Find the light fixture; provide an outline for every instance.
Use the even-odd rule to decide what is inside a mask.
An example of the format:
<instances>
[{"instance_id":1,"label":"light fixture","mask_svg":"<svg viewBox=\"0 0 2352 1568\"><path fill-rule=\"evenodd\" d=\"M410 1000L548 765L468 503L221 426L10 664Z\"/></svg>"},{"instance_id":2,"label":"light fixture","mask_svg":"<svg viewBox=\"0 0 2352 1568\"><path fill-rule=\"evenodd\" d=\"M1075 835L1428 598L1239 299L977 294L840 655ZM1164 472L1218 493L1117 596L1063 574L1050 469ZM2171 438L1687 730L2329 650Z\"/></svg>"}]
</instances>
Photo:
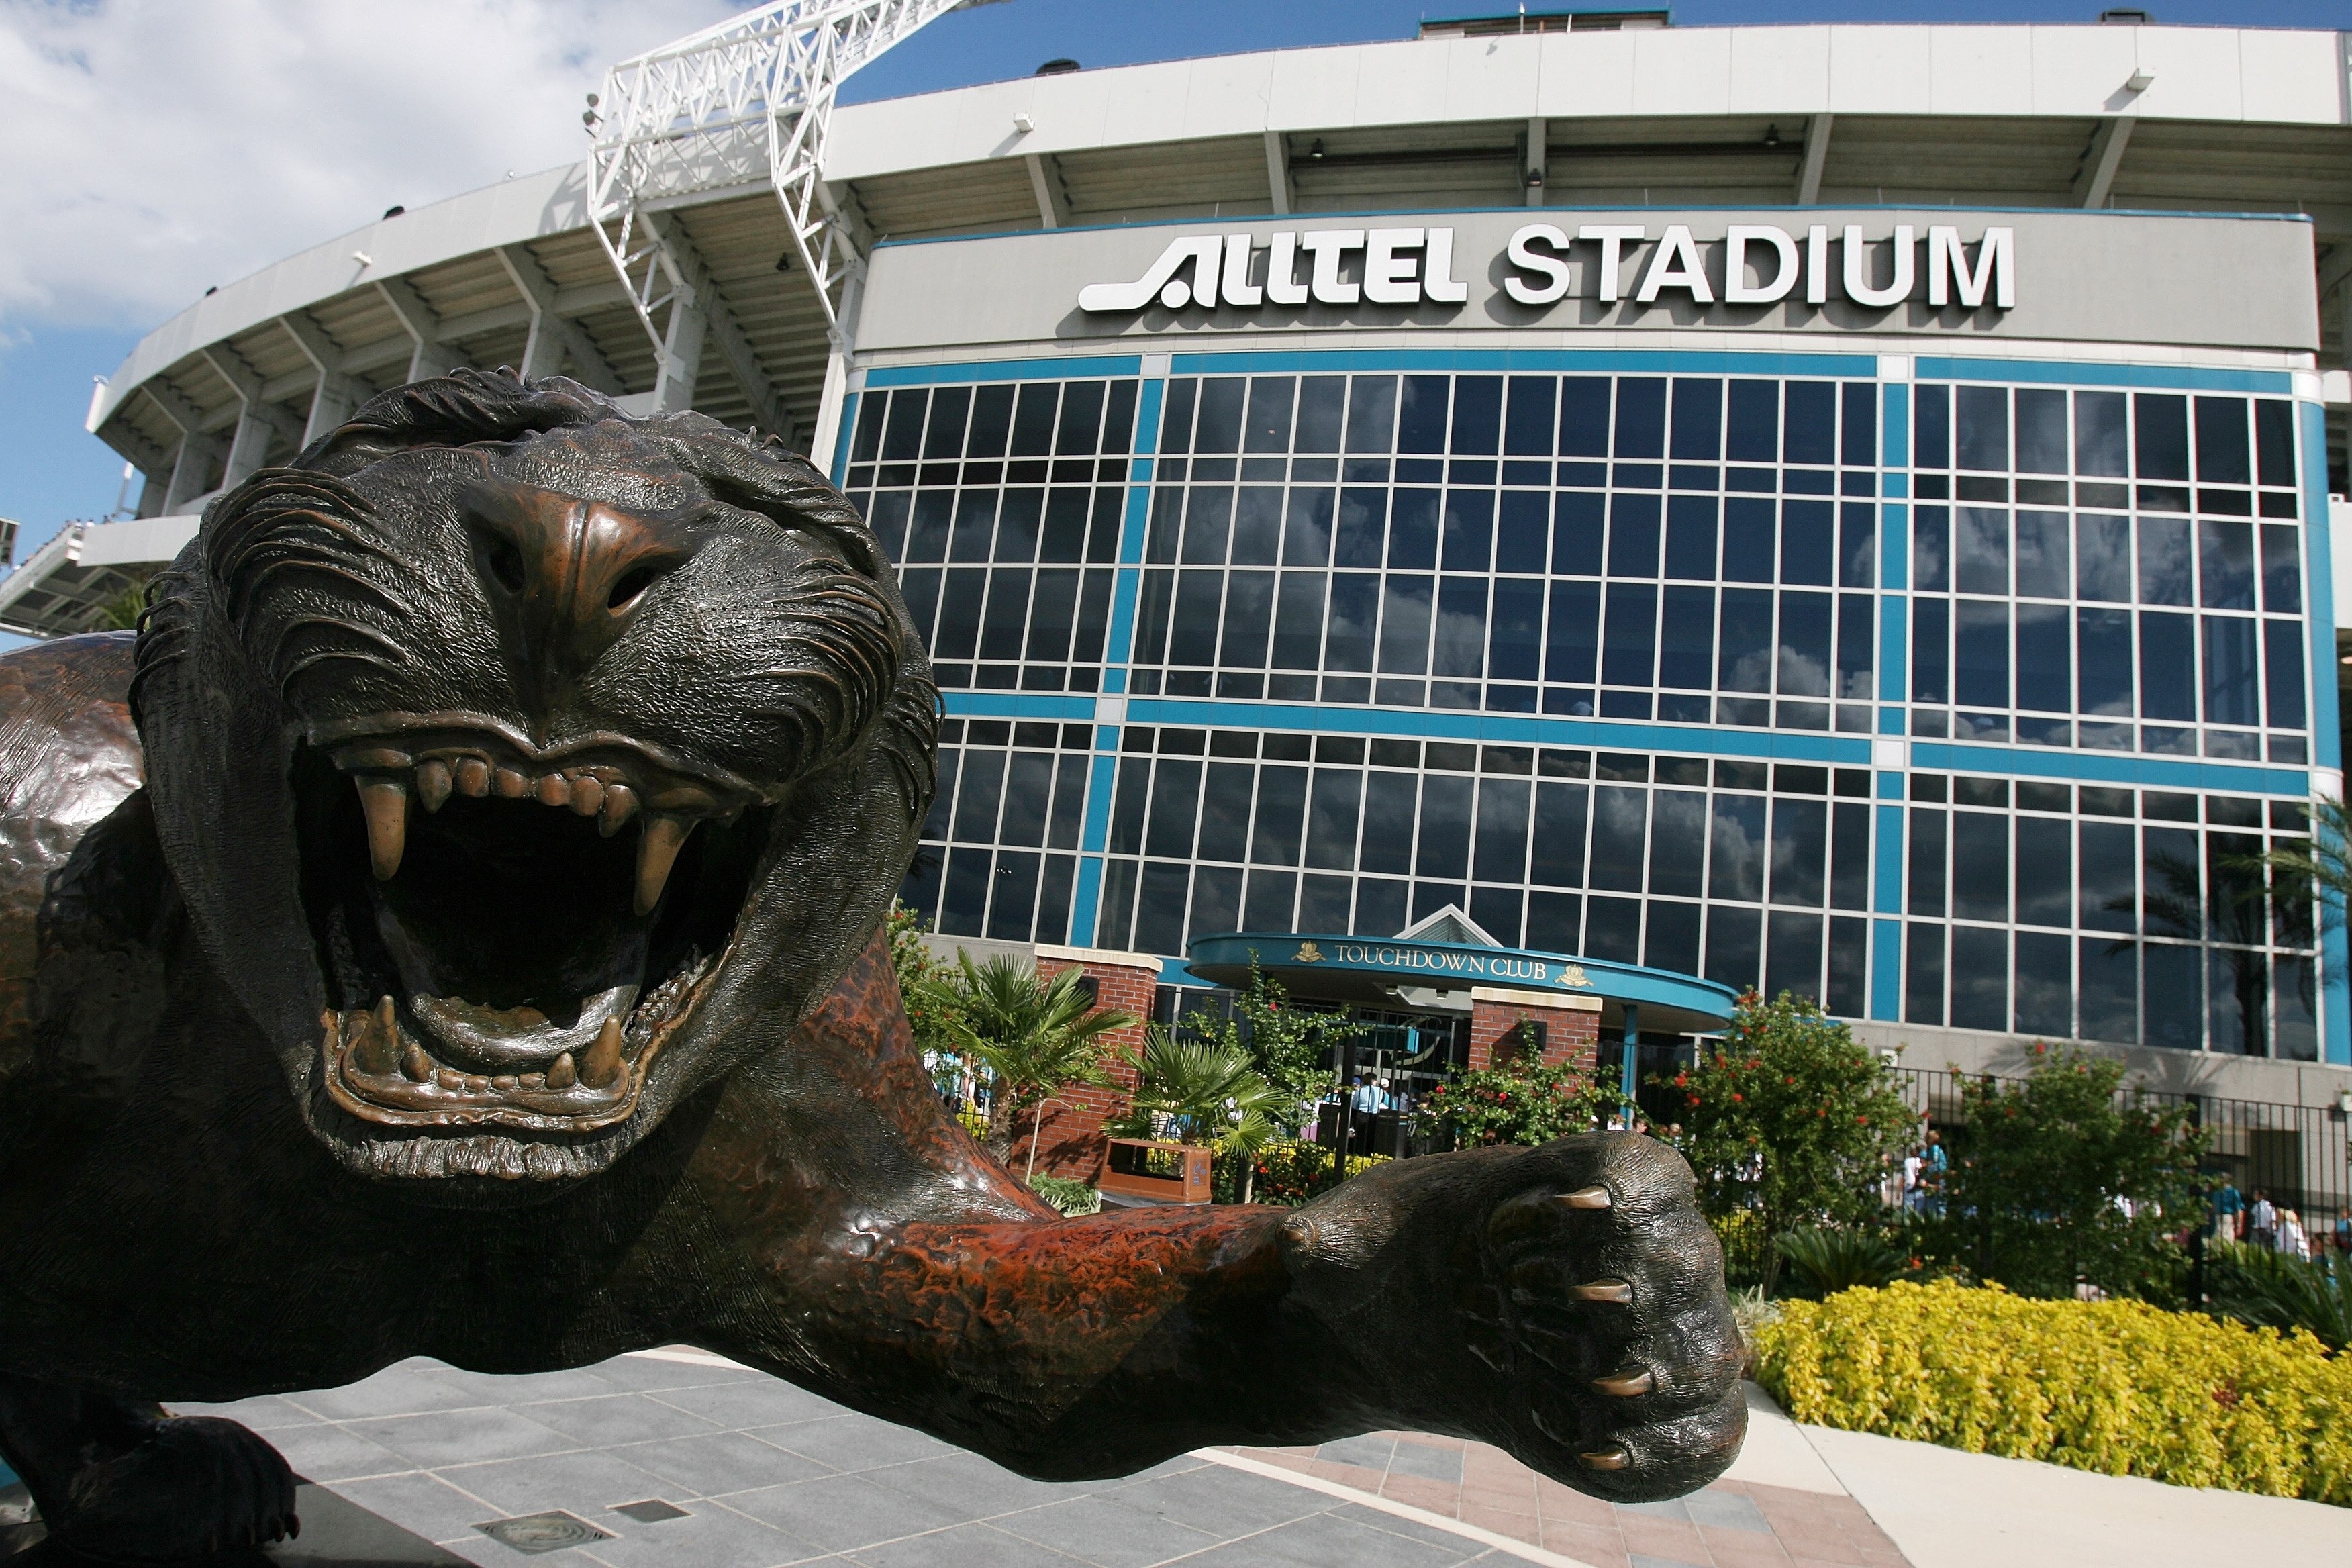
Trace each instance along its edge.
<instances>
[{"instance_id":1,"label":"light fixture","mask_svg":"<svg viewBox=\"0 0 2352 1568\"><path fill-rule=\"evenodd\" d=\"M1322 161L1326 156L1322 139L1317 138L1312 143L1308 154L1310 161Z\"/></svg>"},{"instance_id":2,"label":"light fixture","mask_svg":"<svg viewBox=\"0 0 2352 1568\"><path fill-rule=\"evenodd\" d=\"M779 255L774 266L774 270L780 273L789 272L791 268L790 262L792 258L788 251Z\"/></svg>"},{"instance_id":3,"label":"light fixture","mask_svg":"<svg viewBox=\"0 0 2352 1568\"><path fill-rule=\"evenodd\" d=\"M2134 92L2143 92L2153 84L2155 78L2153 73L2144 68L2136 68L2125 84L2126 89Z\"/></svg>"},{"instance_id":4,"label":"light fixture","mask_svg":"<svg viewBox=\"0 0 2352 1568\"><path fill-rule=\"evenodd\" d=\"M352 255L353 259L362 268L372 267L373 263L372 258L367 252L355 250Z\"/></svg>"},{"instance_id":5,"label":"light fixture","mask_svg":"<svg viewBox=\"0 0 2352 1568\"><path fill-rule=\"evenodd\" d=\"M2348 1117L2352 1117L2352 1088L2338 1089L2336 1100L2336 1109Z\"/></svg>"},{"instance_id":6,"label":"light fixture","mask_svg":"<svg viewBox=\"0 0 2352 1568\"><path fill-rule=\"evenodd\" d=\"M1776 123L1769 123L1764 138L1764 145L1769 148L1777 148L1781 144Z\"/></svg>"},{"instance_id":7,"label":"light fixture","mask_svg":"<svg viewBox=\"0 0 2352 1568\"><path fill-rule=\"evenodd\" d=\"M1026 134L1034 130L1034 123L1031 116L1026 111L1013 115L1013 123L1016 134Z\"/></svg>"},{"instance_id":8,"label":"light fixture","mask_svg":"<svg viewBox=\"0 0 2352 1568\"><path fill-rule=\"evenodd\" d=\"M1528 169L1526 177L1526 185L1531 189L1540 189L1544 184L1544 176L1542 171L1536 169Z\"/></svg>"}]
</instances>

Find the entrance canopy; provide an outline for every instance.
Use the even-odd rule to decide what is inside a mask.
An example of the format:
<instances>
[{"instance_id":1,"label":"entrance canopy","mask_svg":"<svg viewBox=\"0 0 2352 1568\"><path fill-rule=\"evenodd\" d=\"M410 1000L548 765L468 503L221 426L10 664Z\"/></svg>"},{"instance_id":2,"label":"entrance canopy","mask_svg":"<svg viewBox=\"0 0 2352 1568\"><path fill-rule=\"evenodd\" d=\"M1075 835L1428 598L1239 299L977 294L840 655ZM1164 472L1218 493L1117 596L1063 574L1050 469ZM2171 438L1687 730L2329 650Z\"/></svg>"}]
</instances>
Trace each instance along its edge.
<instances>
[{"instance_id":1,"label":"entrance canopy","mask_svg":"<svg viewBox=\"0 0 2352 1568\"><path fill-rule=\"evenodd\" d=\"M1731 987L1684 973L1626 963L1464 942L1289 932L1233 932L1198 937L1188 944L1187 969L1216 984L1246 987L1254 956L1262 971L1300 999L1394 1004L1402 988L1427 988L1466 994L1474 988L1504 988L1601 999L1604 1025L1622 1020L1625 1004L1637 1005L1642 1030L1679 1034L1714 1031L1729 1020L1736 998Z\"/></svg>"}]
</instances>

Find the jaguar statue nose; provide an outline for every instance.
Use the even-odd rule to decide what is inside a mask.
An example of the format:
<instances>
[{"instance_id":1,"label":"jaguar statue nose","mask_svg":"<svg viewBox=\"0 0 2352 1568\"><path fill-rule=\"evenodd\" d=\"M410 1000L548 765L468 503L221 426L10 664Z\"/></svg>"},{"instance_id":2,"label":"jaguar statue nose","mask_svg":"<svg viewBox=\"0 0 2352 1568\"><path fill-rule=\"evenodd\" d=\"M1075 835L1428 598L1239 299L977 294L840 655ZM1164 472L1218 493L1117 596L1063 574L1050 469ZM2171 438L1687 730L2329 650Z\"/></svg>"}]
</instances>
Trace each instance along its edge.
<instances>
[{"instance_id":1,"label":"jaguar statue nose","mask_svg":"<svg viewBox=\"0 0 2352 1568\"><path fill-rule=\"evenodd\" d=\"M510 638L517 670L572 675L592 664L625 630L654 583L690 557L692 545L674 519L638 514L602 502L530 486L478 484L468 487L462 502L484 588Z\"/></svg>"}]
</instances>

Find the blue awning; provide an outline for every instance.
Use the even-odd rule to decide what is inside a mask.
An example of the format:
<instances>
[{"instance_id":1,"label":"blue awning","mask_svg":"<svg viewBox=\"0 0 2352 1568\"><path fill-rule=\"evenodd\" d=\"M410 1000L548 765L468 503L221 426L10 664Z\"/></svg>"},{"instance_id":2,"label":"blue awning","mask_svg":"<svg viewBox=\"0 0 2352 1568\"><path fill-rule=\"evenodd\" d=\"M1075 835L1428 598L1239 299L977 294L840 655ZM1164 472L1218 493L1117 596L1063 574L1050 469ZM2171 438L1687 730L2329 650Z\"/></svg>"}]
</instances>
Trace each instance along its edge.
<instances>
[{"instance_id":1,"label":"blue awning","mask_svg":"<svg viewBox=\"0 0 2352 1568\"><path fill-rule=\"evenodd\" d=\"M1297 932L1230 932L1198 937L1188 944L1187 968L1218 985L1246 986L1252 961L1297 997L1336 1000L1377 1000L1397 987L1426 987L1462 994L1481 986L1598 998L1607 1013L1621 1016L1624 1004L1637 1005L1644 1029L1676 1033L1719 1029L1730 1016L1737 998L1732 987L1688 974L1600 959L1474 944Z\"/></svg>"}]
</instances>

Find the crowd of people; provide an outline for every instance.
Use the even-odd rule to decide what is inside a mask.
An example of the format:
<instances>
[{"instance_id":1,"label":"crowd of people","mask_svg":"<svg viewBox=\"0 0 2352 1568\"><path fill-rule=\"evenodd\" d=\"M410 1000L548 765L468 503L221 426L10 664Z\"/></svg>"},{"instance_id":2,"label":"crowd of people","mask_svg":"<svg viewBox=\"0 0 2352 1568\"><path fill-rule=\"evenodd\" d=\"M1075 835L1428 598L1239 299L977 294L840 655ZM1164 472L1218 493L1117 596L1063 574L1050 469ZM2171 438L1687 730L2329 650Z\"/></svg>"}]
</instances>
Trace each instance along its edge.
<instances>
[{"instance_id":1,"label":"crowd of people","mask_svg":"<svg viewBox=\"0 0 2352 1568\"><path fill-rule=\"evenodd\" d=\"M2352 1215L2339 1215L2329 1233L2314 1236L2296 1209L2275 1203L2266 1188L2255 1187L2249 1195L2226 1180L2213 1196L2210 1234L2220 1239L2236 1241L2259 1249L2274 1251L2307 1261L2324 1260L2331 1244L2339 1257L2352 1257Z\"/></svg>"}]
</instances>

